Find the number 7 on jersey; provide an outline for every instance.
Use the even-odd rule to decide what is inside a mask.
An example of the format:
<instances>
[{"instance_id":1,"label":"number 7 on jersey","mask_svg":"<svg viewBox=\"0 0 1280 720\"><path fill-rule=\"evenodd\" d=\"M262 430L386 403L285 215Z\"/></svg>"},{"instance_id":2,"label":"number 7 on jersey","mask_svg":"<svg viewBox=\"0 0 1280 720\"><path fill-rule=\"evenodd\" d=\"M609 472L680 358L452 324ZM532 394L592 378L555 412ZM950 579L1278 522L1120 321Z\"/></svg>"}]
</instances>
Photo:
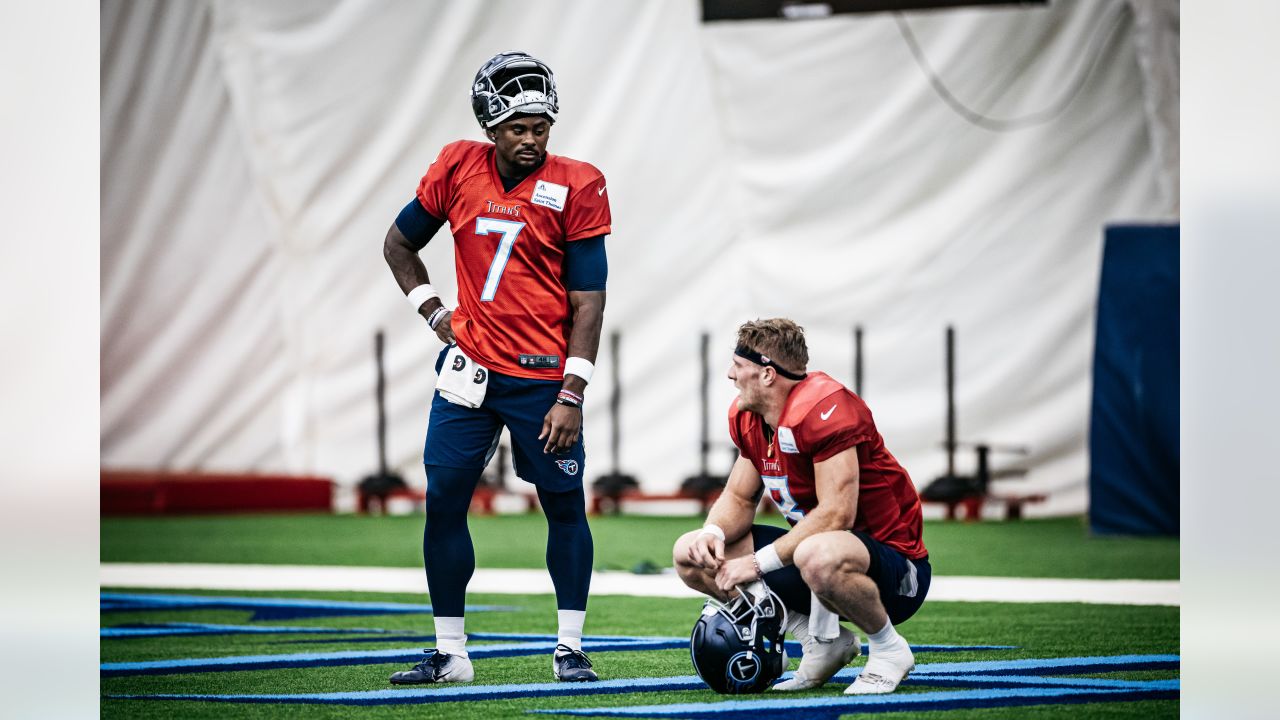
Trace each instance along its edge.
<instances>
[{"instance_id":1,"label":"number 7 on jersey","mask_svg":"<svg viewBox=\"0 0 1280 720\"><path fill-rule=\"evenodd\" d=\"M525 223L482 217L476 219L476 234L483 236L495 232L500 233L501 237L494 257L488 272L485 283L479 299L484 302L493 301L504 271L510 257L512 249L519 233L525 227Z\"/></svg>"}]
</instances>

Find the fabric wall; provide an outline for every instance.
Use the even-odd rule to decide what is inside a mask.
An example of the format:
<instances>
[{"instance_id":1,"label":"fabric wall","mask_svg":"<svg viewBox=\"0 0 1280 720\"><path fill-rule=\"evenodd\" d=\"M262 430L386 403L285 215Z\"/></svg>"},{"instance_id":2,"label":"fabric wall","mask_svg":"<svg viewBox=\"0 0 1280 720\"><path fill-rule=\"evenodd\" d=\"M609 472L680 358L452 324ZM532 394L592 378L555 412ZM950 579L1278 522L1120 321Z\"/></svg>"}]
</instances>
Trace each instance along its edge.
<instances>
[{"instance_id":1,"label":"fabric wall","mask_svg":"<svg viewBox=\"0 0 1280 720\"><path fill-rule=\"evenodd\" d=\"M622 467L654 491L670 490L698 468L698 333L713 333L712 470L729 466L723 415L735 392L722 376L737 323L756 316L789 315L808 329L813 366L850 382L853 323L866 328L864 391L889 446L922 485L943 469L943 326L957 324L959 425L962 439L1030 445L1030 475L1018 487L1052 494L1039 513L1080 512L1086 503L1089 373L1102 225L1110 221L1167 218L1174 209L1160 188L1129 4L1120 1L910 14L904 20L952 92L988 115L1012 118L1053 106L1087 69L1078 96L1050 121L1006 133L979 128L962 119L935 95L891 15L845 16L818 21L700 24L694 0L538 3L393 0L162 1L108 0L102 4L103 466L320 473L351 484L375 467L372 335L386 330L391 464L417 482L438 342L406 304L380 256L384 233L442 144L460 137L482 139L465 95L476 68L494 52L516 48L542 57L556 72L563 108L549 150L594 163L608 178L614 213L605 331L623 331ZM607 470L609 357L603 352L585 412L589 480ZM437 288L453 303L452 242L443 231L422 254Z\"/></svg>"}]
</instances>

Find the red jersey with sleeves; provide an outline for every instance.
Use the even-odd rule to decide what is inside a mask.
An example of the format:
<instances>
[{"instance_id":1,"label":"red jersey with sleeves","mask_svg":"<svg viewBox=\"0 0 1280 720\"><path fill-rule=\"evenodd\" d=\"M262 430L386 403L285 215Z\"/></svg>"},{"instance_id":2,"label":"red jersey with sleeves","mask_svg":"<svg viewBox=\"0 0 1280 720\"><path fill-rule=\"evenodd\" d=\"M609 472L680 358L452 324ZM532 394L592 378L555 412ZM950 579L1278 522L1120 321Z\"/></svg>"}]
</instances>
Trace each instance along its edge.
<instances>
[{"instance_id":1,"label":"red jersey with sleeves","mask_svg":"<svg viewBox=\"0 0 1280 720\"><path fill-rule=\"evenodd\" d=\"M495 163L495 145L460 140L444 147L421 181L416 196L428 214L447 220L454 235L459 304L450 321L458 345L469 357L492 370L519 378L558 379L562 378L572 315L563 281L563 265L567 243L611 233L611 216L602 173L592 165L547 153L544 163L509 192L505 191ZM530 355L556 357L555 366L529 360Z\"/></svg>"},{"instance_id":2,"label":"red jersey with sleeves","mask_svg":"<svg viewBox=\"0 0 1280 720\"><path fill-rule=\"evenodd\" d=\"M790 524L794 525L817 506L814 465L856 446L860 474L857 510L852 530L864 531L913 560L928 555L922 539L922 516L918 493L906 471L885 447L869 410L862 399L823 372L810 372L788 395L776 433L766 440L764 419L757 413L739 409L736 399L729 410L730 433L734 443L759 472L766 491Z\"/></svg>"}]
</instances>

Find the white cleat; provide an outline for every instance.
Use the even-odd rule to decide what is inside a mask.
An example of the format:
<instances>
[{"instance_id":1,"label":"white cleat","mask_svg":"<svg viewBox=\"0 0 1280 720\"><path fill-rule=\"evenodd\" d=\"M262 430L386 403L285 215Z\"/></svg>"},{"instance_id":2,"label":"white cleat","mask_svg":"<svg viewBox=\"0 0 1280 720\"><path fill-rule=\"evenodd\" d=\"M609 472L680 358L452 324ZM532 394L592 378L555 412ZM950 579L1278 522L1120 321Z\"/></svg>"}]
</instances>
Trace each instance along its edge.
<instances>
[{"instance_id":1,"label":"white cleat","mask_svg":"<svg viewBox=\"0 0 1280 720\"><path fill-rule=\"evenodd\" d=\"M788 617L788 630L803 646L803 656L800 664L792 679L774 685L772 689L779 692L799 691L820 687L861 652L858 633L841 626L838 637L829 641L820 641L808 632L808 616L792 612Z\"/></svg>"},{"instance_id":2,"label":"white cleat","mask_svg":"<svg viewBox=\"0 0 1280 720\"><path fill-rule=\"evenodd\" d=\"M884 694L893 692L915 667L913 654L904 642L903 648L895 652L876 652L869 657L866 665L853 683L843 693L850 695L875 694Z\"/></svg>"}]
</instances>

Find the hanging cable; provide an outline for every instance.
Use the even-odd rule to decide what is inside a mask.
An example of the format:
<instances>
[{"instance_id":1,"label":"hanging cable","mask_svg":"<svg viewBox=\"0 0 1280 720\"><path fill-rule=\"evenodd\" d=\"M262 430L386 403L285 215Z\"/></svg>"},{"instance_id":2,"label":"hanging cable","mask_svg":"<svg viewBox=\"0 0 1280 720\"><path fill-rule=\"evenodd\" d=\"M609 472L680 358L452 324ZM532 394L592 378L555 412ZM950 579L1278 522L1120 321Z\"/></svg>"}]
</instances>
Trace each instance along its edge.
<instances>
[{"instance_id":1,"label":"hanging cable","mask_svg":"<svg viewBox=\"0 0 1280 720\"><path fill-rule=\"evenodd\" d=\"M987 116L968 107L955 97L933 69L901 12L893 13L896 23L916 62L928 79L933 89L953 111L972 124L994 132L1003 132L1021 129L1050 122L1062 114L1075 98L1093 72L1101 55L1101 50L1124 22L1125 15L1122 9L1104 34L1101 22L1093 34L1083 67L1068 86L1068 90L1058 102L1043 110L1017 117L1004 119Z\"/></svg>"}]
</instances>

